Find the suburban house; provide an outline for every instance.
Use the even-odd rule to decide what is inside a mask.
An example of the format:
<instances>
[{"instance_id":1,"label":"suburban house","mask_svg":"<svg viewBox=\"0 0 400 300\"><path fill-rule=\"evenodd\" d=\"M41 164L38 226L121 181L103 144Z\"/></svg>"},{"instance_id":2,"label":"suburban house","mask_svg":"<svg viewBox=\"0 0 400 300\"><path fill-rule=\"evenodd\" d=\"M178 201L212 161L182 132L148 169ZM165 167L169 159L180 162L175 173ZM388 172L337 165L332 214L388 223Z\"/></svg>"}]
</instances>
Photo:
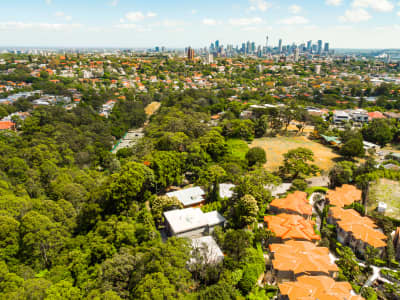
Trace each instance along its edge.
<instances>
[{"instance_id":1,"label":"suburban house","mask_svg":"<svg viewBox=\"0 0 400 300\"><path fill-rule=\"evenodd\" d=\"M320 236L315 233L314 228L314 221L304 219L302 216L291 214L280 214L278 215L269 215L264 217L264 220L267 225L267 228L275 234L275 237L271 238L271 243L276 243L283 242L288 240L307 241L316 242L320 240Z\"/></svg>"},{"instance_id":2,"label":"suburban house","mask_svg":"<svg viewBox=\"0 0 400 300\"><path fill-rule=\"evenodd\" d=\"M353 121L361 123L367 123L369 120L369 116L367 112L365 110L361 109L355 109L357 110L352 110L350 113L350 115L353 120Z\"/></svg>"},{"instance_id":3,"label":"suburban house","mask_svg":"<svg viewBox=\"0 0 400 300\"><path fill-rule=\"evenodd\" d=\"M191 238L198 237L211 233L216 226L225 226L226 220L223 216L220 215L217 211L213 211L208 213L203 213L200 208L188 208L184 209L180 209L168 211L164 212L164 215L166 226L171 236L183 237L187 237Z\"/></svg>"},{"instance_id":4,"label":"suburban house","mask_svg":"<svg viewBox=\"0 0 400 300\"><path fill-rule=\"evenodd\" d=\"M14 130L15 128L15 123L14 123L10 121L0 121L0 130Z\"/></svg>"},{"instance_id":5,"label":"suburban house","mask_svg":"<svg viewBox=\"0 0 400 300\"><path fill-rule=\"evenodd\" d=\"M201 257L203 263L208 264L217 264L223 261L224 255L215 240L210 236L205 236L201 237L192 239L192 257L189 262L189 264L193 264L198 262L196 257Z\"/></svg>"},{"instance_id":6,"label":"suburban house","mask_svg":"<svg viewBox=\"0 0 400 300\"><path fill-rule=\"evenodd\" d=\"M226 198L230 199L233 195L233 190L235 187L235 185L234 184L226 183L221 183L223 184L219 184L219 196L222 198Z\"/></svg>"},{"instance_id":7,"label":"suburban house","mask_svg":"<svg viewBox=\"0 0 400 300\"><path fill-rule=\"evenodd\" d=\"M293 282L286 282L279 284L280 295L279 300L295 300L302 299L306 300L325 299L333 299L360 300L364 299L364 298L354 293L349 282L337 282L332 278L325 276L302 276L297 278L297 281Z\"/></svg>"},{"instance_id":8,"label":"suburban house","mask_svg":"<svg viewBox=\"0 0 400 300\"><path fill-rule=\"evenodd\" d=\"M288 214L294 214L302 216L305 218L310 218L312 214L312 207L309 203L307 199L307 193L299 191L294 192L296 193L289 194L286 198L278 199L273 200L270 204L270 211L275 214L285 213Z\"/></svg>"},{"instance_id":9,"label":"suburban house","mask_svg":"<svg viewBox=\"0 0 400 300\"><path fill-rule=\"evenodd\" d=\"M339 207L331 207L328 216L328 223L336 225L337 238L340 243L350 246L353 250L363 254L367 246L370 246L379 250L381 255L386 246L386 235L379 231L377 225L369 218L360 216L355 210L351 209L346 210Z\"/></svg>"},{"instance_id":10,"label":"suburban house","mask_svg":"<svg viewBox=\"0 0 400 300\"><path fill-rule=\"evenodd\" d=\"M336 125L337 124L345 123L351 120L351 118L349 114L347 112L343 111L335 111L333 115L333 121Z\"/></svg>"},{"instance_id":11,"label":"suburban house","mask_svg":"<svg viewBox=\"0 0 400 300\"><path fill-rule=\"evenodd\" d=\"M334 190L329 190L326 195L326 199L327 199L329 205L335 206L341 208L352 204L355 202L361 201L362 197L362 192L354 186L345 184L341 187L338 187Z\"/></svg>"},{"instance_id":12,"label":"suburban house","mask_svg":"<svg viewBox=\"0 0 400 300\"><path fill-rule=\"evenodd\" d=\"M339 269L329 256L329 249L324 247L318 247L313 243L305 241L288 241L283 244L270 244L269 248L272 255L272 266L276 276L275 276L278 282L287 281L294 281L299 276L305 275L316 276L320 276L322 275L336 278L339 271Z\"/></svg>"},{"instance_id":13,"label":"suburban house","mask_svg":"<svg viewBox=\"0 0 400 300\"><path fill-rule=\"evenodd\" d=\"M188 188L172 192L165 194L169 197L176 197L182 204L185 208L192 207L200 206L204 204L205 200L204 195L205 197L205 193L204 190L200 187L190 187L192 188Z\"/></svg>"}]
</instances>

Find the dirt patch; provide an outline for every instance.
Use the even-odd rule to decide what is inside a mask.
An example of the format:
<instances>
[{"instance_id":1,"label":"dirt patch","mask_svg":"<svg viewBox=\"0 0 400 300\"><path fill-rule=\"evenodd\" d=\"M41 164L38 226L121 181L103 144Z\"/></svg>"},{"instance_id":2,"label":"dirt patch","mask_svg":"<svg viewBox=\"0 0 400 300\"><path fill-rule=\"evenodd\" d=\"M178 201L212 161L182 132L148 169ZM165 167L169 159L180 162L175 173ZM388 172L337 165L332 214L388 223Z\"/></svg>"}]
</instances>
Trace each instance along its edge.
<instances>
[{"instance_id":1,"label":"dirt patch","mask_svg":"<svg viewBox=\"0 0 400 300\"><path fill-rule=\"evenodd\" d=\"M385 179L379 179L378 181L370 184L368 203L367 207L368 211L375 210L379 203L379 202L383 202L387 204L387 207L385 215L396 219L400 219L400 183L396 181Z\"/></svg>"},{"instance_id":2,"label":"dirt patch","mask_svg":"<svg viewBox=\"0 0 400 300\"><path fill-rule=\"evenodd\" d=\"M156 112L159 108L161 104L160 102L153 102L148 105L147 105L145 109L145 114L146 112L147 116L150 116Z\"/></svg>"},{"instance_id":3,"label":"dirt patch","mask_svg":"<svg viewBox=\"0 0 400 300\"><path fill-rule=\"evenodd\" d=\"M320 168L325 171L329 170L333 167L334 163L333 159L340 157L334 153L331 149L323 145L308 139L308 137L300 136L298 137L283 137L267 138L255 139L250 146L251 148L256 147L261 147L266 151L267 157L267 161L266 168L270 171L276 171L283 163L283 155L290 150L302 147L312 150L314 154L314 163Z\"/></svg>"}]
</instances>

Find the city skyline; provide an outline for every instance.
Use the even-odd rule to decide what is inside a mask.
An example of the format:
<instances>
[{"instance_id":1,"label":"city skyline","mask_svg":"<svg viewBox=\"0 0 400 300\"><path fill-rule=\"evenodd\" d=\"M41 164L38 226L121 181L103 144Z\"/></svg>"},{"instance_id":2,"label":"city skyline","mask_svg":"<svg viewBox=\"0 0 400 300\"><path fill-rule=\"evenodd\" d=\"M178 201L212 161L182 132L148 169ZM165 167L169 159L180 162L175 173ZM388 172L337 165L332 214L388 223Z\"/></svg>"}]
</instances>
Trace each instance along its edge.
<instances>
[{"instance_id":1,"label":"city skyline","mask_svg":"<svg viewBox=\"0 0 400 300\"><path fill-rule=\"evenodd\" d=\"M293 43L300 44L304 41L328 40L336 48L400 48L395 38L400 32L400 2L388 0L334 0L300 1L244 0L229 2L225 0L216 2L206 0L201 3L190 3L176 0L168 1L153 1L144 4L126 0L92 0L80 1L72 0L67 3L57 0L17 0L1 4L3 14L0 20L0 46L30 47L110 47L149 48L158 45L170 48L183 48L190 44L193 48L199 48L212 41L223 40L225 44L240 45L243 40L250 40L261 45L265 44L265 36L269 35L269 44L276 46L281 38L289 44Z\"/></svg>"}]
</instances>

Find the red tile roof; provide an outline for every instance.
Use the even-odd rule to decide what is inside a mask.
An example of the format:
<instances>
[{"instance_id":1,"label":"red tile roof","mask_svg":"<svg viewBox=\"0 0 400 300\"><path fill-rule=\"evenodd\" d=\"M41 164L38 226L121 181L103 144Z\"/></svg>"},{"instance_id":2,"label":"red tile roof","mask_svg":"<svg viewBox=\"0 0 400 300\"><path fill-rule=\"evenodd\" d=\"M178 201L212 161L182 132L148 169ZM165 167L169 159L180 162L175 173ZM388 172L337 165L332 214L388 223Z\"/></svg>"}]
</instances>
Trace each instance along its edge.
<instances>
[{"instance_id":1,"label":"red tile roof","mask_svg":"<svg viewBox=\"0 0 400 300\"><path fill-rule=\"evenodd\" d=\"M276 236L284 240L291 239L304 240L313 241L320 240L320 236L315 233L313 226L314 222L307 220L302 217L297 215L285 214L280 214L276 216L265 216L264 219L268 226L268 229L272 231Z\"/></svg>"},{"instance_id":2,"label":"red tile roof","mask_svg":"<svg viewBox=\"0 0 400 300\"><path fill-rule=\"evenodd\" d=\"M273 268L280 271L291 271L295 274L307 274L313 272L324 273L328 275L332 272L338 272L339 270L336 264L332 263L329 256L329 249L324 247L318 247L313 243L306 241L288 241L283 244L273 244L269 245L270 250L274 255L274 259L272 260Z\"/></svg>"},{"instance_id":3,"label":"red tile roof","mask_svg":"<svg viewBox=\"0 0 400 300\"><path fill-rule=\"evenodd\" d=\"M280 199L276 199L271 202L270 206L274 208L291 211L295 212L301 215L307 215L311 216L312 214L312 207L309 203L307 199L307 195L305 192L297 191L295 193L289 194L286 198Z\"/></svg>"},{"instance_id":4,"label":"red tile roof","mask_svg":"<svg viewBox=\"0 0 400 300\"><path fill-rule=\"evenodd\" d=\"M335 282L332 278L325 276L300 276L296 282L286 282L279 285L280 293L287 296L289 300L341 300L345 299L348 300L360 300L364 299L360 296L352 294L352 286L347 282Z\"/></svg>"}]
</instances>

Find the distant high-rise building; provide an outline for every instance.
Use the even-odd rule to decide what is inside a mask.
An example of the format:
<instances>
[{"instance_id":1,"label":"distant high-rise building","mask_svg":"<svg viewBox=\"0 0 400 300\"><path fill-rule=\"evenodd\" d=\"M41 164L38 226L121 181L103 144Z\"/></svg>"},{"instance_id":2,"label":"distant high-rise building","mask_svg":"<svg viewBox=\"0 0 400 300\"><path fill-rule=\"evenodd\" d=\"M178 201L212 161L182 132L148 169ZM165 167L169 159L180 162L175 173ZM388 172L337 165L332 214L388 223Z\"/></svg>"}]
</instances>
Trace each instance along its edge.
<instances>
[{"instance_id":1,"label":"distant high-rise building","mask_svg":"<svg viewBox=\"0 0 400 300\"><path fill-rule=\"evenodd\" d=\"M192 61L194 60L195 55L194 48L193 50L190 46L187 51L187 58Z\"/></svg>"},{"instance_id":2,"label":"distant high-rise building","mask_svg":"<svg viewBox=\"0 0 400 300\"><path fill-rule=\"evenodd\" d=\"M220 44L219 40L216 40L215 43L215 49L218 53L220 45Z\"/></svg>"},{"instance_id":3,"label":"distant high-rise building","mask_svg":"<svg viewBox=\"0 0 400 300\"><path fill-rule=\"evenodd\" d=\"M315 65L315 73L319 75L321 72L321 65Z\"/></svg>"},{"instance_id":4,"label":"distant high-rise building","mask_svg":"<svg viewBox=\"0 0 400 300\"><path fill-rule=\"evenodd\" d=\"M299 49L297 48L295 49L294 50L294 60L296 63L299 59Z\"/></svg>"},{"instance_id":5,"label":"distant high-rise building","mask_svg":"<svg viewBox=\"0 0 400 300\"><path fill-rule=\"evenodd\" d=\"M319 55L320 54L322 53L322 42L323 44L322 40L318 40L318 50L317 50Z\"/></svg>"},{"instance_id":6,"label":"distant high-rise building","mask_svg":"<svg viewBox=\"0 0 400 300\"><path fill-rule=\"evenodd\" d=\"M155 52L160 52L160 47L156 46L155 48Z\"/></svg>"},{"instance_id":7,"label":"distant high-rise building","mask_svg":"<svg viewBox=\"0 0 400 300\"><path fill-rule=\"evenodd\" d=\"M214 57L212 53L210 53L206 55L205 58L205 63L208 64L212 64L214 61Z\"/></svg>"},{"instance_id":8,"label":"distant high-rise building","mask_svg":"<svg viewBox=\"0 0 400 300\"><path fill-rule=\"evenodd\" d=\"M279 39L278 47L279 51L279 53L282 53L282 39Z\"/></svg>"},{"instance_id":9,"label":"distant high-rise building","mask_svg":"<svg viewBox=\"0 0 400 300\"><path fill-rule=\"evenodd\" d=\"M311 52L312 48L312 40L309 40L307 43L307 51L310 52Z\"/></svg>"},{"instance_id":10,"label":"distant high-rise building","mask_svg":"<svg viewBox=\"0 0 400 300\"><path fill-rule=\"evenodd\" d=\"M327 41L324 45L324 52L328 53L329 51L329 44Z\"/></svg>"},{"instance_id":11,"label":"distant high-rise building","mask_svg":"<svg viewBox=\"0 0 400 300\"><path fill-rule=\"evenodd\" d=\"M255 42L252 42L251 45L251 53L255 53L256 51L256 47Z\"/></svg>"}]
</instances>

